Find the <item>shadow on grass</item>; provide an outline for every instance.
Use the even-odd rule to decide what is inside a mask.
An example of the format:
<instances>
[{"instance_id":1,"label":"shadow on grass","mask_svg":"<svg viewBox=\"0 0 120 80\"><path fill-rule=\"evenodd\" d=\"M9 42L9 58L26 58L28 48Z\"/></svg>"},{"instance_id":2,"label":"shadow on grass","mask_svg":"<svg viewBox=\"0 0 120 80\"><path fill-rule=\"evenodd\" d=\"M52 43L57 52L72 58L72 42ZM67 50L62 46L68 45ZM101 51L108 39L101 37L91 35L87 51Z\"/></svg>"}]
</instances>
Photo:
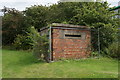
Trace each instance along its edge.
<instances>
[{"instance_id":1,"label":"shadow on grass","mask_svg":"<svg viewBox=\"0 0 120 80\"><path fill-rule=\"evenodd\" d=\"M14 64L24 66L35 64L42 64L47 63L45 61L36 59L33 55L29 55L31 56L25 56L19 59L19 60Z\"/></svg>"},{"instance_id":2,"label":"shadow on grass","mask_svg":"<svg viewBox=\"0 0 120 80\"><path fill-rule=\"evenodd\" d=\"M8 50L4 49L2 54L3 54L2 58L3 56L3 65L7 65L5 66L9 65L10 66L11 64L11 68L13 66L25 66L35 64L42 64L46 63L46 62L42 60L38 60L34 57L36 56L33 56L32 52L28 51L17 51L6 49Z\"/></svg>"}]
</instances>

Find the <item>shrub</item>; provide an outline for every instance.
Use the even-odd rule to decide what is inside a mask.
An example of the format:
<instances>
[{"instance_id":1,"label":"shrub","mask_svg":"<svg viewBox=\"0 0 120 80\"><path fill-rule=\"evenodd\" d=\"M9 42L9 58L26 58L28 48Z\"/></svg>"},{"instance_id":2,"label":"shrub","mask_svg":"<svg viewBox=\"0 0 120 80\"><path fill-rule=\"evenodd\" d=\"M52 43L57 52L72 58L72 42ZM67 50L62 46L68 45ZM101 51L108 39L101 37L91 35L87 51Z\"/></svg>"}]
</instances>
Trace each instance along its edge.
<instances>
[{"instance_id":1,"label":"shrub","mask_svg":"<svg viewBox=\"0 0 120 80\"><path fill-rule=\"evenodd\" d=\"M49 51L49 43L47 38L45 34L44 36L39 36L36 40L33 50L33 54L35 55L37 59L43 59L47 61L48 63L49 61L49 53L48 55Z\"/></svg>"},{"instance_id":2,"label":"shrub","mask_svg":"<svg viewBox=\"0 0 120 80\"><path fill-rule=\"evenodd\" d=\"M92 52L91 55L93 57L98 57L99 53L97 52Z\"/></svg>"},{"instance_id":3,"label":"shrub","mask_svg":"<svg viewBox=\"0 0 120 80\"><path fill-rule=\"evenodd\" d=\"M29 43L33 42L27 37L23 35L18 34L15 39L14 41L14 45L13 43L15 49L20 50L20 49L25 50L33 48L31 47L33 46Z\"/></svg>"},{"instance_id":4,"label":"shrub","mask_svg":"<svg viewBox=\"0 0 120 80\"><path fill-rule=\"evenodd\" d=\"M107 55L113 58L117 58L120 59L120 48L118 44L118 42L114 42L110 45L108 46L110 47L106 48L106 51Z\"/></svg>"},{"instance_id":5,"label":"shrub","mask_svg":"<svg viewBox=\"0 0 120 80\"><path fill-rule=\"evenodd\" d=\"M49 54L48 56L49 50L49 44L48 39L46 35L40 36L40 34L36 31L34 27L32 27L29 29L30 31L28 34L27 32L28 36L26 37L30 38L31 41L32 39L32 43L28 43L32 45L33 53L34 56L39 60L39 59L43 59L47 61L48 63L49 61Z\"/></svg>"},{"instance_id":6,"label":"shrub","mask_svg":"<svg viewBox=\"0 0 120 80\"><path fill-rule=\"evenodd\" d=\"M31 49L33 49L33 47L35 43L35 38L39 36L39 32L38 34L34 27L31 27L27 29L29 30L26 31L26 34L22 35L24 34L18 34L15 39L13 44L15 48L15 49L19 50L20 49L26 50Z\"/></svg>"},{"instance_id":7,"label":"shrub","mask_svg":"<svg viewBox=\"0 0 120 80\"><path fill-rule=\"evenodd\" d=\"M15 49L19 50L20 49L26 50L31 49L33 49L33 53L36 58L39 59L45 59L48 63L49 61L49 54L48 56L49 48L48 50L49 46L49 43L46 35L42 36L40 36L40 34L36 31L34 27L32 27L28 28L28 31L26 33L26 35L17 35L14 41L14 44L13 44L15 48Z\"/></svg>"}]
</instances>

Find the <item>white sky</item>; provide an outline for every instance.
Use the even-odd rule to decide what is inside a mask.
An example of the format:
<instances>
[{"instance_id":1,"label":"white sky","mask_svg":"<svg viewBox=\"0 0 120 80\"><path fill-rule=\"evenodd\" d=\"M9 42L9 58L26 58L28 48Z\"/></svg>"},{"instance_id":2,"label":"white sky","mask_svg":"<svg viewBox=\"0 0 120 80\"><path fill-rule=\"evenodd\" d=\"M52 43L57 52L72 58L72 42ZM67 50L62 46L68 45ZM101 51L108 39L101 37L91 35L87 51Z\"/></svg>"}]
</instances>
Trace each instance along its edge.
<instances>
[{"instance_id":1,"label":"white sky","mask_svg":"<svg viewBox=\"0 0 120 80\"><path fill-rule=\"evenodd\" d=\"M56 2L60 0L0 0L0 9L4 7L2 6L11 7L9 8L14 8L21 11L24 10L25 10L26 7L30 7L32 5L40 5L40 4L44 5L48 5L56 3L58 3Z\"/></svg>"},{"instance_id":2,"label":"white sky","mask_svg":"<svg viewBox=\"0 0 120 80\"><path fill-rule=\"evenodd\" d=\"M26 7L30 7L32 5L40 5L40 4L44 5L48 5L56 3L58 3L56 2L60 0L0 0L0 9L1 9L5 6L10 8L14 8L21 11L24 10L25 10ZM109 6L113 7L111 6L118 6L118 3L120 0L107 0L109 4L112 4Z\"/></svg>"}]
</instances>

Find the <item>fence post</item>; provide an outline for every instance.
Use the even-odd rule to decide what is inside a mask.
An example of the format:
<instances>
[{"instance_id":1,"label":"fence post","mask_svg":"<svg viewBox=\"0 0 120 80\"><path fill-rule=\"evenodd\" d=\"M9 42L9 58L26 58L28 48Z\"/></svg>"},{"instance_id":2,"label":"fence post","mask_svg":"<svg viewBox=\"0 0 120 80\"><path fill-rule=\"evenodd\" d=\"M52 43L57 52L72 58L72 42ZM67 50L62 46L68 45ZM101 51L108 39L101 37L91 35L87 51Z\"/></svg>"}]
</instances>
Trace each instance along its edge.
<instances>
[{"instance_id":1,"label":"fence post","mask_svg":"<svg viewBox=\"0 0 120 80\"><path fill-rule=\"evenodd\" d=\"M99 29L101 28L98 28L98 55L100 58L100 30Z\"/></svg>"},{"instance_id":2,"label":"fence post","mask_svg":"<svg viewBox=\"0 0 120 80\"><path fill-rule=\"evenodd\" d=\"M51 25L50 27L49 30L50 28L49 33L49 51L50 49L49 56L49 62L51 62Z\"/></svg>"}]
</instances>

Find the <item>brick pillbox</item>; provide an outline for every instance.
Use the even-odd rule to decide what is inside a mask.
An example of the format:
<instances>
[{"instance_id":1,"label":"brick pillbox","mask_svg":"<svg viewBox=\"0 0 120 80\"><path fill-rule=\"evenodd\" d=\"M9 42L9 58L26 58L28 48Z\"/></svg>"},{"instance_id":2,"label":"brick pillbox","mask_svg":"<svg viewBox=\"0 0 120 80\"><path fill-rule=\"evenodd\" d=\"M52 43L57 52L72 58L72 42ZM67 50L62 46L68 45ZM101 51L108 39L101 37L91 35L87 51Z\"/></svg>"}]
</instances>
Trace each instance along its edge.
<instances>
[{"instance_id":1,"label":"brick pillbox","mask_svg":"<svg viewBox=\"0 0 120 80\"><path fill-rule=\"evenodd\" d=\"M91 51L91 32L89 27L85 26L73 25L69 24L65 24L53 23L53 24L47 27L44 27L39 30L40 34L40 35L44 35L46 34L49 40L49 47L50 51L49 55L51 56L49 56L51 61L53 61L61 59L75 59L86 58L90 55Z\"/></svg>"}]
</instances>

